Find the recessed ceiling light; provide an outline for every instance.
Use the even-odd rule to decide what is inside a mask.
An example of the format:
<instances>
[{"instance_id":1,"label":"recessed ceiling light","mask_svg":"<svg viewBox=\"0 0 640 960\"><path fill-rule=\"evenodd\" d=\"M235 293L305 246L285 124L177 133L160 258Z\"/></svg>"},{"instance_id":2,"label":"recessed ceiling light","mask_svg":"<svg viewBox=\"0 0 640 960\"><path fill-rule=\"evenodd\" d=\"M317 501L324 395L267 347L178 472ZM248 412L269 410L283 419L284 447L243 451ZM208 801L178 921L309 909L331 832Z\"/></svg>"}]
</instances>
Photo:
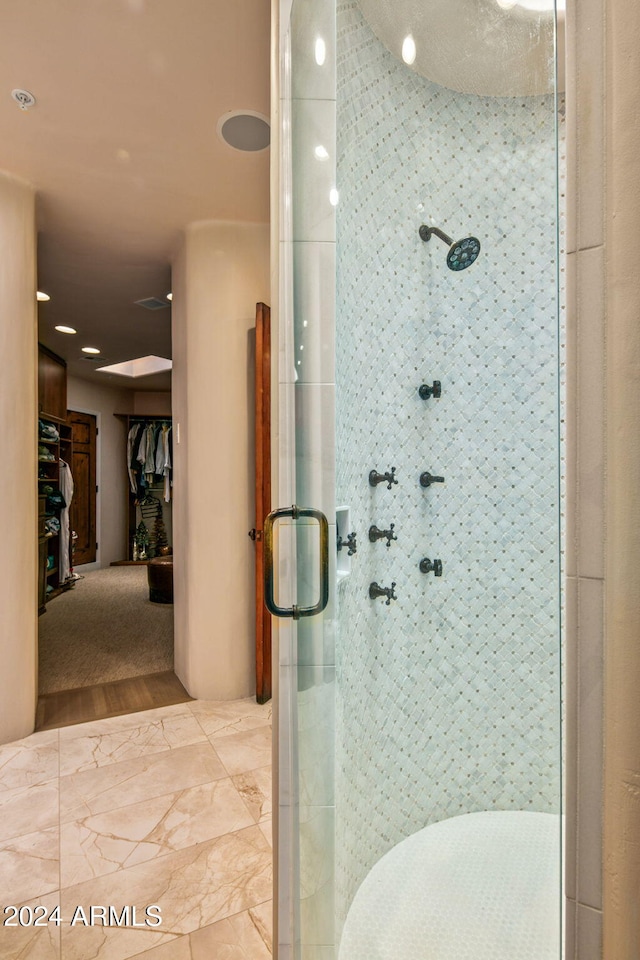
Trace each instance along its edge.
<instances>
[{"instance_id":1,"label":"recessed ceiling light","mask_svg":"<svg viewBox=\"0 0 640 960\"><path fill-rule=\"evenodd\" d=\"M44 302L51 300L49 295L42 291L37 291L37 301Z\"/></svg>"},{"instance_id":2,"label":"recessed ceiling light","mask_svg":"<svg viewBox=\"0 0 640 960\"><path fill-rule=\"evenodd\" d=\"M173 296L172 292L168 293L167 292L166 299L172 302Z\"/></svg>"},{"instance_id":3,"label":"recessed ceiling light","mask_svg":"<svg viewBox=\"0 0 640 960\"><path fill-rule=\"evenodd\" d=\"M93 347L86 346L81 348L84 353L91 354L98 354L101 352L100 349Z\"/></svg>"},{"instance_id":4,"label":"recessed ceiling light","mask_svg":"<svg viewBox=\"0 0 640 960\"><path fill-rule=\"evenodd\" d=\"M56 325L55 328L56 331L66 334L76 334L77 330L69 326L61 325Z\"/></svg>"}]
</instances>

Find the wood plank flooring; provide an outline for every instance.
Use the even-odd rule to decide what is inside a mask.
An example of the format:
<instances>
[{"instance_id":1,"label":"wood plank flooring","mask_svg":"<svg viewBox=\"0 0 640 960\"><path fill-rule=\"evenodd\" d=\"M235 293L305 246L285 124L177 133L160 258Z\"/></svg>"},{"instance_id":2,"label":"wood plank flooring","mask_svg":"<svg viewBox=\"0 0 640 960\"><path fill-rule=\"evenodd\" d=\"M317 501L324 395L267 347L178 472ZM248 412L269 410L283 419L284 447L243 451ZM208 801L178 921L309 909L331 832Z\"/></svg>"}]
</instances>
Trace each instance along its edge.
<instances>
[{"instance_id":1,"label":"wood plank flooring","mask_svg":"<svg viewBox=\"0 0 640 960\"><path fill-rule=\"evenodd\" d=\"M39 697L36 718L36 730L45 730L167 706L192 700L172 670L158 673L48 694Z\"/></svg>"}]
</instances>

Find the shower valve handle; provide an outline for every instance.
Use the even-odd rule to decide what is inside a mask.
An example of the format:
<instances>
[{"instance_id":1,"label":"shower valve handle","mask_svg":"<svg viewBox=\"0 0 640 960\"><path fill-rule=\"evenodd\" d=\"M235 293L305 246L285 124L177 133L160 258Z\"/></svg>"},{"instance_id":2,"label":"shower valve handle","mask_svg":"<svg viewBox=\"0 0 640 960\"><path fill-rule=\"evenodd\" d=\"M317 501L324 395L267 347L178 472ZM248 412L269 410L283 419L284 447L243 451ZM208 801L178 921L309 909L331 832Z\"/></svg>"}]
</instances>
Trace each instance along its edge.
<instances>
[{"instance_id":1,"label":"shower valve handle","mask_svg":"<svg viewBox=\"0 0 640 960\"><path fill-rule=\"evenodd\" d=\"M429 486L434 483L444 483L444 477L437 476L431 475L429 471L424 471L420 476L420 485L425 488Z\"/></svg>"},{"instance_id":2,"label":"shower valve handle","mask_svg":"<svg viewBox=\"0 0 640 960\"><path fill-rule=\"evenodd\" d=\"M393 522L388 530L380 530L376 525L372 525L369 529L369 540L373 543L380 539L386 539L387 541L386 546L389 547L392 540L398 540L394 533L394 526Z\"/></svg>"},{"instance_id":3,"label":"shower valve handle","mask_svg":"<svg viewBox=\"0 0 640 960\"><path fill-rule=\"evenodd\" d=\"M381 474L375 470L371 470L369 474L369 484L375 487L377 484L385 482L387 483L387 489L391 489L392 485L398 483L398 481L395 477L395 472L396 468L393 466L389 472Z\"/></svg>"},{"instance_id":4,"label":"shower valve handle","mask_svg":"<svg viewBox=\"0 0 640 960\"><path fill-rule=\"evenodd\" d=\"M369 589L369 597L372 599L376 599L379 597L386 596L385 605L389 606L391 601L397 599L394 589L397 583L393 582L390 587L380 587L377 582L371 582Z\"/></svg>"},{"instance_id":5,"label":"shower valve handle","mask_svg":"<svg viewBox=\"0 0 640 960\"><path fill-rule=\"evenodd\" d=\"M357 551L357 544L356 533L352 532L344 539L340 535L337 540L337 550L339 551L345 546L348 550L347 556L353 556Z\"/></svg>"},{"instance_id":6,"label":"shower valve handle","mask_svg":"<svg viewBox=\"0 0 640 960\"><path fill-rule=\"evenodd\" d=\"M441 382L434 379L432 387L427 384L422 384L418 389L419 396L423 399L428 399L432 397L437 399L441 397Z\"/></svg>"},{"instance_id":7,"label":"shower valve handle","mask_svg":"<svg viewBox=\"0 0 640 960\"><path fill-rule=\"evenodd\" d=\"M418 565L421 572L426 573L433 572L436 577L442 577L442 562L439 558L432 561L428 558L423 558Z\"/></svg>"}]
</instances>

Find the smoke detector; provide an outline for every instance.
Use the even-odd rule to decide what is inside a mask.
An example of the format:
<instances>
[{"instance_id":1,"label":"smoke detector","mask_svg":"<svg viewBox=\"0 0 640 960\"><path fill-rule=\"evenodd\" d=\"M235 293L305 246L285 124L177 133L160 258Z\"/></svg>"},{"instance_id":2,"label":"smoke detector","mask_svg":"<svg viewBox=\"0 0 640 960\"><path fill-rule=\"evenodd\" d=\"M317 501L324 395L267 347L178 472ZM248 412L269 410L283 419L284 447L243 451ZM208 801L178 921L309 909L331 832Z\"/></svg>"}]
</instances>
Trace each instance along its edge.
<instances>
[{"instance_id":1,"label":"smoke detector","mask_svg":"<svg viewBox=\"0 0 640 960\"><path fill-rule=\"evenodd\" d=\"M26 90L17 88L11 91L12 98L16 101L22 110L27 110L34 106L36 102L34 95Z\"/></svg>"}]
</instances>

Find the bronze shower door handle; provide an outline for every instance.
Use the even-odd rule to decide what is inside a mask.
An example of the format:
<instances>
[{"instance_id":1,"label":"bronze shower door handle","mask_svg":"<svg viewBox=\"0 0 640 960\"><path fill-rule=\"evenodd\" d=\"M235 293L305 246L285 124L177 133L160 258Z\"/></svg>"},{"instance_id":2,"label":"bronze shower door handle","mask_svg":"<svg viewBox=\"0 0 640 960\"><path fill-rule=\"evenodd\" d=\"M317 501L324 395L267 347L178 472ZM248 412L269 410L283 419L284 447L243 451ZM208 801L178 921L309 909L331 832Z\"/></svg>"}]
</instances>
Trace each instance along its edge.
<instances>
[{"instance_id":1,"label":"bronze shower door handle","mask_svg":"<svg viewBox=\"0 0 640 960\"><path fill-rule=\"evenodd\" d=\"M302 508L294 505L290 508L280 508L270 512L265 519L264 526L264 585L265 605L272 615L283 618L291 618L295 620L320 614L327 607L329 592L329 562L328 539L328 522L326 516L319 510L312 508ZM280 607L275 603L274 587L273 538L275 525L278 520L285 518L297 519L306 518L317 519L319 526L320 566L320 596L318 602L312 606L300 607L293 605L289 607Z\"/></svg>"}]
</instances>

